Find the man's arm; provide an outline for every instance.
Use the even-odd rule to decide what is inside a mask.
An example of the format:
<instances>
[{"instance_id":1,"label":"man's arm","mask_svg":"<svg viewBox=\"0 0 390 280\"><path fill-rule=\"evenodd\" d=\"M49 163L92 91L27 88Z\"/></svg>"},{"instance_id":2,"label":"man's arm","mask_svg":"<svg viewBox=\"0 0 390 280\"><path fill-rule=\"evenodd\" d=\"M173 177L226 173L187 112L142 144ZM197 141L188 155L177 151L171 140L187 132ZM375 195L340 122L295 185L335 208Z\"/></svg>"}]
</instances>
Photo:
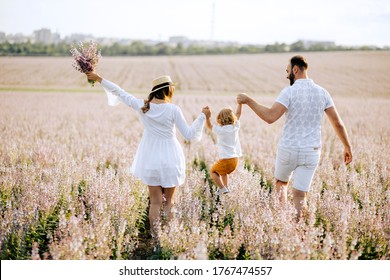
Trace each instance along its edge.
<instances>
[{"instance_id":1,"label":"man's arm","mask_svg":"<svg viewBox=\"0 0 390 280\"><path fill-rule=\"evenodd\" d=\"M334 106L325 110L325 112L333 127L336 132L336 133L344 146L344 162L347 166L352 160L352 154L351 147L347 132L343 123L335 107Z\"/></svg>"},{"instance_id":2,"label":"man's arm","mask_svg":"<svg viewBox=\"0 0 390 280\"><path fill-rule=\"evenodd\" d=\"M246 104L262 119L266 122L270 124L271 124L278 120L287 110L288 109L281 104L277 102L274 103L271 108L270 108L258 103L253 99L247 95L243 93L237 96L237 102L240 104Z\"/></svg>"}]
</instances>

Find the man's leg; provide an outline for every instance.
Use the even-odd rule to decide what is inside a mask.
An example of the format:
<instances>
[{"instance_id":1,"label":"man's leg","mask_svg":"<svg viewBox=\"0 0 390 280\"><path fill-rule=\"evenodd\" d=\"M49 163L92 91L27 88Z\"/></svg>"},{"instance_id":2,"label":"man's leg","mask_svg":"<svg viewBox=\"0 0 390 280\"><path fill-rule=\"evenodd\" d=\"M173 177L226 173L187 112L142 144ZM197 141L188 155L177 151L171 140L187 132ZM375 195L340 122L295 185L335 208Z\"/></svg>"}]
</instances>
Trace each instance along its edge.
<instances>
[{"instance_id":1,"label":"man's leg","mask_svg":"<svg viewBox=\"0 0 390 280\"><path fill-rule=\"evenodd\" d=\"M295 189L294 187L293 189L293 199L295 207L297 211L297 217L299 220L302 216L303 218L307 212L307 206L306 202L307 192Z\"/></svg>"},{"instance_id":2,"label":"man's leg","mask_svg":"<svg viewBox=\"0 0 390 280\"><path fill-rule=\"evenodd\" d=\"M299 161L299 166L295 169L293 192L293 199L295 207L297 211L298 220L299 219L307 215L307 195L309 190L317 167L319 162L320 156L320 152L316 150L312 152L307 152L300 156Z\"/></svg>"},{"instance_id":3,"label":"man's leg","mask_svg":"<svg viewBox=\"0 0 390 280\"><path fill-rule=\"evenodd\" d=\"M279 201L283 204L287 204L287 187L290 179L293 172L296 167L296 153L287 149L283 148L278 148L276 157L275 162L275 168L276 190Z\"/></svg>"},{"instance_id":4,"label":"man's leg","mask_svg":"<svg viewBox=\"0 0 390 280\"><path fill-rule=\"evenodd\" d=\"M288 182L284 182L277 179L276 180L276 190L278 197L279 201L283 204L286 204L287 200L287 190Z\"/></svg>"}]
</instances>

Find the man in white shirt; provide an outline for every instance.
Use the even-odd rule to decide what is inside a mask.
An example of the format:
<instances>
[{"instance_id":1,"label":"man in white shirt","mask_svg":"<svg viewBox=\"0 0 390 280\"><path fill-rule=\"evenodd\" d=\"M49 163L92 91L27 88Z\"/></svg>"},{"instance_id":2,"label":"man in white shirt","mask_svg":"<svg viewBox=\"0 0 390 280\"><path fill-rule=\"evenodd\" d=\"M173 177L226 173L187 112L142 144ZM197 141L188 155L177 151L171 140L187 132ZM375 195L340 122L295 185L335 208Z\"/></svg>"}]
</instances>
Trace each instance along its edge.
<instances>
[{"instance_id":1,"label":"man in white shirt","mask_svg":"<svg viewBox=\"0 0 390 280\"><path fill-rule=\"evenodd\" d=\"M325 89L315 84L307 75L308 64L305 58L301 56L294 56L290 60L286 70L288 79L290 80L290 86L283 89L271 108L261 105L244 93L237 95L237 102L240 104L246 104L262 119L270 124L276 121L284 114L286 114L286 119L279 142L275 165L275 169L276 189L280 197L281 202L285 203L287 200L287 186L293 173L294 174L293 197L294 204L299 218L303 215L306 208L306 197L310 187L312 179L320 158L321 144L321 122L324 112L325 112L343 145L344 145L344 162L347 166L352 160L352 151L347 132L330 95Z\"/></svg>"}]
</instances>

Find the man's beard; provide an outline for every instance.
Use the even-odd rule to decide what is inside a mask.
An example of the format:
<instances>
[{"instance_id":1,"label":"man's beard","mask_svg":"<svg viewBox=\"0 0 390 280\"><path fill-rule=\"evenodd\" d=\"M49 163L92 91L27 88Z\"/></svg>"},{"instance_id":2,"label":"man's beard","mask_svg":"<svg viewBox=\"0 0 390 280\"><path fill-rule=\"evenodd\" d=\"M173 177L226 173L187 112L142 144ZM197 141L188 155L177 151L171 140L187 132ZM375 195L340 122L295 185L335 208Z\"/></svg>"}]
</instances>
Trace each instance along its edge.
<instances>
[{"instance_id":1,"label":"man's beard","mask_svg":"<svg viewBox=\"0 0 390 280\"><path fill-rule=\"evenodd\" d=\"M292 86L293 85L295 81L295 77L294 73L291 72L288 77L288 78L290 81L290 86Z\"/></svg>"}]
</instances>

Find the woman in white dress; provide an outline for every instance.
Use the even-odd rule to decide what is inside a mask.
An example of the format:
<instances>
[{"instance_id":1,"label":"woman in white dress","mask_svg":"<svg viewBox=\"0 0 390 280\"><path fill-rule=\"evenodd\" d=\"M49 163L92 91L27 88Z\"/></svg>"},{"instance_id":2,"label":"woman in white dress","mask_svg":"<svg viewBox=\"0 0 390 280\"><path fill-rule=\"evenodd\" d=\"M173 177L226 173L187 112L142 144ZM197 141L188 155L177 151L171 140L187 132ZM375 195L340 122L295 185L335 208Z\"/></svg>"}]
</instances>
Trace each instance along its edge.
<instances>
[{"instance_id":1,"label":"woman in white dress","mask_svg":"<svg viewBox=\"0 0 390 280\"><path fill-rule=\"evenodd\" d=\"M144 126L144 131L133 162L131 168L131 172L135 177L140 178L142 182L148 186L150 197L150 202L149 217L152 235L155 233L155 226L160 218L160 210L163 205L169 219L172 218L172 208L174 204L174 196L175 188L184 183L185 177L185 159L182 147L176 137L176 126L186 140L200 140L207 115L210 114L208 107L204 107L199 115L191 125L188 125L181 110L178 106L171 103L175 87L169 76L162 76L152 81L153 87L151 92L146 100L138 99L126 92L117 85L103 78L95 73L87 73L88 80L99 81L108 95L109 105L115 105L122 102L137 111Z\"/></svg>"}]
</instances>

